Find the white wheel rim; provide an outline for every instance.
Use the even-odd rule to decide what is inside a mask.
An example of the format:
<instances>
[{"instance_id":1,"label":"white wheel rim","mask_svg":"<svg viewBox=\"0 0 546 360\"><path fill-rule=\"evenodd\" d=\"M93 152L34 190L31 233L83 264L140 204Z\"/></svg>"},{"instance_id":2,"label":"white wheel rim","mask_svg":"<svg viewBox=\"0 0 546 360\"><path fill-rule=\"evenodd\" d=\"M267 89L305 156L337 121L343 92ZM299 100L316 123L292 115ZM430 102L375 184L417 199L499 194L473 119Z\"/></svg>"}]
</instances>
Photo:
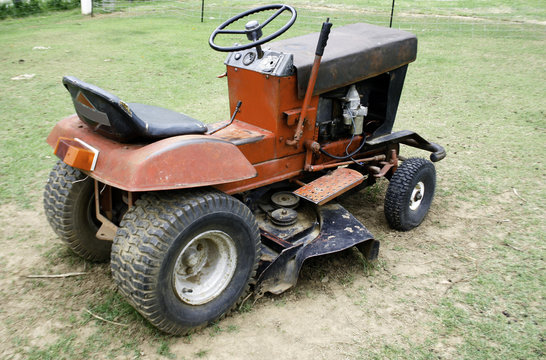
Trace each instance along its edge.
<instances>
[{"instance_id":1,"label":"white wheel rim","mask_svg":"<svg viewBox=\"0 0 546 360\"><path fill-rule=\"evenodd\" d=\"M212 230L200 234L192 239L182 250L178 256L173 272L173 278L175 290L178 297L183 301L191 305L199 305L207 303L217 297L227 286L231 280L235 272L237 261L237 255L234 240L227 233L217 230Z\"/></svg>"},{"instance_id":2,"label":"white wheel rim","mask_svg":"<svg viewBox=\"0 0 546 360\"><path fill-rule=\"evenodd\" d=\"M425 191L425 187L423 182L418 182L414 188L411 195L410 200L410 204L409 206L411 210L417 210L419 207L424 197Z\"/></svg>"}]
</instances>

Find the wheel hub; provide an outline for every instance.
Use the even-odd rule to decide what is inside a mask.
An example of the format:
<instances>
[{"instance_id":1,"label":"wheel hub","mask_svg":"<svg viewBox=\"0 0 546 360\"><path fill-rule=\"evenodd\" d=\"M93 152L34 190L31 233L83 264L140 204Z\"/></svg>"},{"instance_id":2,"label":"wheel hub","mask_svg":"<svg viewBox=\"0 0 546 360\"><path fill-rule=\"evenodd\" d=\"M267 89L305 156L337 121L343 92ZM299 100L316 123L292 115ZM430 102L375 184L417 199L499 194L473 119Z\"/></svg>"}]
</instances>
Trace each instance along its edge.
<instances>
[{"instance_id":1,"label":"wheel hub","mask_svg":"<svg viewBox=\"0 0 546 360\"><path fill-rule=\"evenodd\" d=\"M222 231L212 230L200 234L189 241L179 254L176 261L173 274L174 289L177 296L183 301L191 305L200 305L209 302L218 296L227 287L235 272L237 261L237 255L234 241L231 236Z\"/></svg>"},{"instance_id":2,"label":"wheel hub","mask_svg":"<svg viewBox=\"0 0 546 360\"><path fill-rule=\"evenodd\" d=\"M410 209L413 210L417 210L419 207L421 203L424 196L425 188L424 183L420 181L416 185L413 190L410 199Z\"/></svg>"},{"instance_id":3,"label":"wheel hub","mask_svg":"<svg viewBox=\"0 0 546 360\"><path fill-rule=\"evenodd\" d=\"M193 267L198 264L198 263L200 259L199 253L194 248L190 248L191 249L188 249L186 255L185 253L182 262L183 264L189 267ZM201 251L201 255L203 255L202 253Z\"/></svg>"}]
</instances>

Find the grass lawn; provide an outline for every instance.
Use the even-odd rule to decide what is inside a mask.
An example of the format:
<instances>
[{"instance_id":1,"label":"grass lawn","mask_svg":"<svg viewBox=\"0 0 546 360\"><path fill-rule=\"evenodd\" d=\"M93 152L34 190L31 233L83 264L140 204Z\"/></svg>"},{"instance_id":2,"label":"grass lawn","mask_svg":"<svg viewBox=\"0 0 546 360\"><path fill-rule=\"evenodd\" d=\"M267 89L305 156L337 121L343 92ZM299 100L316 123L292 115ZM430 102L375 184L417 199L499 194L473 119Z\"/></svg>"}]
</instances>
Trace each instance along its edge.
<instances>
[{"instance_id":1,"label":"grass lawn","mask_svg":"<svg viewBox=\"0 0 546 360\"><path fill-rule=\"evenodd\" d=\"M432 0L400 4L395 25L413 30L420 40L417 61L410 65L394 129L409 129L445 146L449 156L437 165L438 189L431 213L420 228L407 234L388 230L380 212L385 185L363 191L358 199L346 198L341 201L383 242L379 262L371 269L351 253L314 260L304 267L299 285L283 295L266 297L241 309L239 314L185 338L173 338L157 332L131 308L113 288L108 265L89 264L69 253L47 226L41 207L41 192L55 158L44 140L57 121L74 112L69 95L60 82L63 75L72 75L110 91L126 101L147 103L180 111L208 123L229 118L226 80L215 77L224 72L224 54L211 50L206 41L221 19L200 19L180 12L150 13L146 11L83 17L74 11L0 21L0 205L0 247L0 357L37 359L62 358L262 358L268 354L283 358L391 358L539 359L545 357L545 233L546 173L542 157L546 152L546 7L540 1L451 1L444 5ZM301 15L287 36L319 30L323 16L331 16L335 25L352 22L365 3L341 1L293 1ZM90 276L59 281L25 279L31 273L73 272L85 269ZM83 307L106 319L127 325L122 327L94 319ZM306 314L323 310L329 311L306 324ZM34 74L29 80L11 80L21 74ZM370 1L372 10L380 8L380 1ZM236 13L223 1L218 7ZM443 15L443 20L420 15ZM290 322L301 313L301 322Z\"/></svg>"}]
</instances>

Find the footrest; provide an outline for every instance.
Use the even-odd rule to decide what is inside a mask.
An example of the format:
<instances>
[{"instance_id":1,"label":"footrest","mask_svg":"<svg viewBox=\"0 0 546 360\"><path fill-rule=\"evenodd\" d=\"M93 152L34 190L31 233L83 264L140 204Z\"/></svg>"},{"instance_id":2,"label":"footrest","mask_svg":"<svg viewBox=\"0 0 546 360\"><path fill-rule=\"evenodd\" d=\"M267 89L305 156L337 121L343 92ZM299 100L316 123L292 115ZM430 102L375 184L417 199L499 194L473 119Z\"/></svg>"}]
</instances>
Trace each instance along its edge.
<instances>
[{"instance_id":1,"label":"footrest","mask_svg":"<svg viewBox=\"0 0 546 360\"><path fill-rule=\"evenodd\" d=\"M296 195L312 202L318 205L322 205L362 183L365 178L366 177L359 172L348 168L338 168L332 172L317 179L305 185L293 192Z\"/></svg>"}]
</instances>

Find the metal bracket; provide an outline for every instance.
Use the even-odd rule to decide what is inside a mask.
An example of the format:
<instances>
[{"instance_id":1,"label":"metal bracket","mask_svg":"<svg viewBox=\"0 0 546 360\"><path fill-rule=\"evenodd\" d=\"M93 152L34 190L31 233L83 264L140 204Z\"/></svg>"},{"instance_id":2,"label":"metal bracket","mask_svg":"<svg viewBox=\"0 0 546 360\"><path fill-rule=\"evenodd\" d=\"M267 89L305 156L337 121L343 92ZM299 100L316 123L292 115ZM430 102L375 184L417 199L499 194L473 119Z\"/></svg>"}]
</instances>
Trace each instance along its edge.
<instances>
[{"instance_id":1,"label":"metal bracket","mask_svg":"<svg viewBox=\"0 0 546 360\"><path fill-rule=\"evenodd\" d=\"M94 180L95 199L96 217L102 224L96 234L96 237L101 240L113 241L113 240L118 229L118 227L107 218L100 213L100 193L97 180Z\"/></svg>"},{"instance_id":2,"label":"metal bracket","mask_svg":"<svg viewBox=\"0 0 546 360\"><path fill-rule=\"evenodd\" d=\"M367 145L373 147L380 146L391 143L400 143L427 151L431 152L430 159L433 163L442 160L446 155L445 149L441 146L435 143L429 142L414 132L407 130L400 131L370 139L367 140Z\"/></svg>"},{"instance_id":3,"label":"metal bracket","mask_svg":"<svg viewBox=\"0 0 546 360\"><path fill-rule=\"evenodd\" d=\"M377 178L384 177L392 168L394 173L398 166L398 157L395 149L392 149L390 158L388 162L385 161L379 162L383 165L381 169L371 166L370 165L370 169L377 171L378 169L379 171L373 175Z\"/></svg>"}]
</instances>

